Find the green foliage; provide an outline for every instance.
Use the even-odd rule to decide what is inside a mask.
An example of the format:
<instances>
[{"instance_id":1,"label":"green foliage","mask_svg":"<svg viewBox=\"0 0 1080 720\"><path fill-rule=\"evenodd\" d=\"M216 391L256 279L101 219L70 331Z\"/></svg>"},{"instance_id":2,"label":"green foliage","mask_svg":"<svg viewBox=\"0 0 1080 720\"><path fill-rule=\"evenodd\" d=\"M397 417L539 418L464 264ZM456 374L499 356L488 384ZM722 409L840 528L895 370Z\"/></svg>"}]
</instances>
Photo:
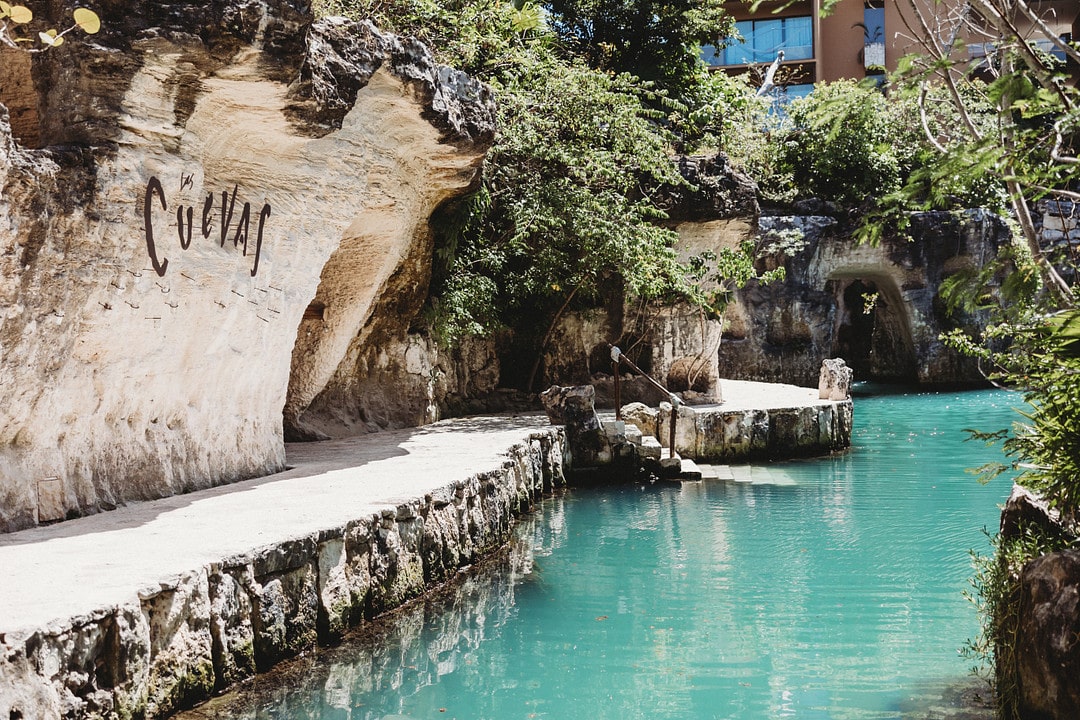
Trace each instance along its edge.
<instances>
[{"instance_id":1,"label":"green foliage","mask_svg":"<svg viewBox=\"0 0 1080 720\"><path fill-rule=\"evenodd\" d=\"M777 147L767 130L774 122L769 116L771 105L769 99L758 96L747 75L731 76L725 73L701 70L698 78L682 95L679 104L670 110L667 120L670 127L676 134L683 150L688 153L724 152L733 164L743 169L753 177L768 177L776 163Z\"/></svg>"},{"instance_id":2,"label":"green foliage","mask_svg":"<svg viewBox=\"0 0 1080 720\"><path fill-rule=\"evenodd\" d=\"M627 76L609 76L579 64L534 57L531 62L516 65L499 76L499 126L505 129L488 157L484 180L485 202L452 241L461 257L446 281L449 291L462 284L454 273L497 278L497 288L482 305L457 306L450 329L491 327L494 319L509 324L541 307L565 301L571 294L579 300L595 300L604 287L618 278L628 293L648 298L673 293L692 294L673 251L674 233L655 224L663 216L643 190L682 182L668 156L670 138L644 104L640 88Z\"/></svg>"},{"instance_id":3,"label":"green foliage","mask_svg":"<svg viewBox=\"0 0 1080 720\"><path fill-rule=\"evenodd\" d=\"M911 145L898 141L903 132L896 103L890 103L874 85L845 80L818 84L811 95L791 101L787 110L792 125L783 142L782 167L788 171L800 193L853 206L862 205L880 195L897 191L912 161Z\"/></svg>"},{"instance_id":4,"label":"green foliage","mask_svg":"<svg viewBox=\"0 0 1080 720\"><path fill-rule=\"evenodd\" d=\"M991 353L990 357L1000 369L1002 377L1025 387L1025 398L1034 410L1023 414L1023 421L1016 423L1010 437L1003 442L1007 454L1018 459L1014 463L1022 472L1016 481L1038 492L1067 519L1076 521L1080 510L1080 310L1070 309L1047 316L1033 317L1025 325L1015 324L1007 328L1014 346L1007 352ZM1001 327L994 329L999 334L1003 331Z\"/></svg>"},{"instance_id":5,"label":"green foliage","mask_svg":"<svg viewBox=\"0 0 1080 720\"><path fill-rule=\"evenodd\" d=\"M662 189L686 185L672 161L673 125L659 107L681 117L686 104L673 102L653 84L618 69L655 72L653 76L672 86L694 87L705 76L697 65L696 41L713 31L725 33L727 26L716 25L721 3L649 4L565 3L544 15L534 3L497 0L386 0L324 0L320 10L370 20L382 28L420 38L437 52L439 59L488 82L496 92L498 137L485 162L482 186L476 194L441 209L437 217L438 244L429 320L444 342L512 326L520 342L542 345L558 317L575 303L592 303L617 292L639 299L685 300L709 309L714 296L700 288L694 270L679 262L674 250L675 232L662 226L664 216L654 199ZM736 258L724 254L712 272L753 273L753 255ZM632 20L661 34L626 36L609 48L606 34ZM633 66L654 54L668 65ZM586 22L600 34L573 37ZM663 54L656 42L667 43Z\"/></svg>"},{"instance_id":6,"label":"green foliage","mask_svg":"<svg viewBox=\"0 0 1080 720\"><path fill-rule=\"evenodd\" d=\"M484 79L499 72L505 65L516 61L515 53L524 47L550 37L544 26L540 7L532 2L515 3L497 0L316 0L315 11L321 15L340 15L358 20L370 20L381 29L401 35L416 37L434 50L442 62Z\"/></svg>"},{"instance_id":7,"label":"green foliage","mask_svg":"<svg viewBox=\"0 0 1080 720\"><path fill-rule=\"evenodd\" d=\"M725 10L723 0L677 0L673 2L655 2L651 0L557 0L544 4L550 13L551 25L560 42L571 54L582 58L592 67L617 73L628 73L680 94L698 79L699 47L705 44L717 44L734 33L733 19Z\"/></svg>"}]
</instances>

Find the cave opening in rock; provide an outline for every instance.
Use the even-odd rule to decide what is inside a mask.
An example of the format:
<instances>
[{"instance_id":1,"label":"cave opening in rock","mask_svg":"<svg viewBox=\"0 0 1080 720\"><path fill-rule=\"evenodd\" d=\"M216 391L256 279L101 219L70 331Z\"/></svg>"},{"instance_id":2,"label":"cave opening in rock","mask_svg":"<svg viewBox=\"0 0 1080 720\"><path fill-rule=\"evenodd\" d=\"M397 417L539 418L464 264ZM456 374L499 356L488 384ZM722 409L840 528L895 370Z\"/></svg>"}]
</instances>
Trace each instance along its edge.
<instances>
[{"instance_id":1,"label":"cave opening in rock","mask_svg":"<svg viewBox=\"0 0 1080 720\"><path fill-rule=\"evenodd\" d=\"M905 307L895 283L889 278L860 276L833 280L833 291L839 309L833 343L833 356L842 357L853 370L856 379L890 382L915 382L917 378L917 367L913 342Z\"/></svg>"}]
</instances>

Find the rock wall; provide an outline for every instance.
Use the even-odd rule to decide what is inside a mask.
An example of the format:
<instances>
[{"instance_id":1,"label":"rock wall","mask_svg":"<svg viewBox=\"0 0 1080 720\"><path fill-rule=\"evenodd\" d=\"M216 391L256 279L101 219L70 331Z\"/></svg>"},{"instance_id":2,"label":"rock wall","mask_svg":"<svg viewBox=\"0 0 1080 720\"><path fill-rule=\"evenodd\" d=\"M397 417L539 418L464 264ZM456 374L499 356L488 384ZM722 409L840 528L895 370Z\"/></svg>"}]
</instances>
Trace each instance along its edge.
<instances>
[{"instance_id":1,"label":"rock wall","mask_svg":"<svg viewBox=\"0 0 1080 720\"><path fill-rule=\"evenodd\" d=\"M824 357L844 357L856 378L936 384L976 383L984 380L975 361L946 348L939 335L953 328L977 329L986 325L986 317L948 312L941 294L942 281L958 271L983 266L1011 239L1007 227L999 217L975 209L962 214L924 213L912 216L911 239L892 237L875 246L856 243L836 219L827 216L743 217L682 222L677 226L682 256L734 248L750 238L760 248L762 269L784 265L787 279L766 285L753 282L738 292L720 322L684 306L645 310L629 305L617 314L601 309L570 314L561 324L545 359L546 382L588 382L596 372L610 373L606 343L615 342L648 372L675 391L692 390L706 398L721 399L719 377L815 386ZM658 400L646 394L626 398L654 404Z\"/></svg>"},{"instance_id":2,"label":"rock wall","mask_svg":"<svg viewBox=\"0 0 1080 720\"><path fill-rule=\"evenodd\" d=\"M565 497L557 496L545 502L545 511L521 518L522 531L513 533L508 550L473 568L452 591L404 607L385 623L372 623L361 637L346 639L341 646L321 650L319 663L294 663L267 677L258 677L229 695L214 699L180 716L176 720L215 720L224 716L254 720L269 716L317 717L331 712L335 717L358 718L355 697L371 694L372 688L392 688L398 697L411 697L437 683L452 671L487 673L485 668L474 666L473 651L486 637L497 635L518 610L518 593L524 581L535 572L535 562L565 538ZM372 718L394 717L395 699L380 706L366 705L361 712ZM486 714L478 708L475 717Z\"/></svg>"},{"instance_id":3,"label":"rock wall","mask_svg":"<svg viewBox=\"0 0 1080 720\"><path fill-rule=\"evenodd\" d=\"M652 308L620 303L568 314L557 328L544 357L543 384L598 383L598 398L610 394L596 373L611 373L606 343L616 343L640 366L672 389L706 401L721 399L720 377L814 386L824 357L843 357L855 372L855 378L935 384L977 383L985 381L975 362L947 348L939 335L954 328L981 329L987 317L948 312L940 291L943 281L960 271L984 266L1012 238L1002 219L979 209L960 213L932 212L913 215L906 236L890 236L875 246L855 242L850 221L827 215L761 216L751 183L718 158L681 158L680 168L698 191L672 189L664 205L679 236L677 250L683 259L703 253L737 249L748 240L758 247L760 271L784 266L787 279L764 286L754 282L737 292L721 323L687 307ZM1045 210L1045 228L1070 228L1075 212L1058 204ZM656 403L648 392L625 399ZM823 203L803 203L808 211Z\"/></svg>"},{"instance_id":4,"label":"rock wall","mask_svg":"<svg viewBox=\"0 0 1080 720\"><path fill-rule=\"evenodd\" d=\"M0 635L0 717L24 720L54 720L58 718L160 718L208 698L215 692L319 644L335 644L349 627L399 605L457 572L507 540L515 516L528 509L539 495L565 484L562 434L556 429L534 432L527 440L510 448L502 464L430 494L320 532L275 543L240 556L223 557L180 575L173 582L143 589L134 601L24 632Z\"/></svg>"},{"instance_id":5,"label":"rock wall","mask_svg":"<svg viewBox=\"0 0 1080 720\"><path fill-rule=\"evenodd\" d=\"M442 201L471 187L494 133L490 89L434 62L427 48L362 25L333 19L313 23L307 3L290 1L145 4L107 0L98 8L104 28L92 43L71 42L25 63L0 64L0 96L13 103L25 147L13 136L6 110L0 114L0 532L275 471L284 465L283 434L309 435L302 416L327 388L337 399L365 384L354 377L384 355L391 372L410 367L408 329L426 290L431 234L426 220ZM405 405L368 421L389 426L428 418L427 408ZM58 2L47 9L58 17L70 16L70 6Z\"/></svg>"},{"instance_id":6,"label":"rock wall","mask_svg":"<svg viewBox=\"0 0 1080 720\"><path fill-rule=\"evenodd\" d=\"M940 384L983 382L975 360L961 356L941 343L940 334L955 327L976 328L984 326L987 318L949 314L940 293L943 280L963 269L983 266L1011 239L1001 218L977 209L960 214L938 212L917 214L911 218L910 238L890 237L875 246L856 243L834 218L821 216L762 217L759 222L759 247L787 244L787 248L766 254L765 263L781 263L786 269L786 281L765 286L754 283L741 290L727 312L724 338L719 351L720 374L727 377L813 386L824 357L843 357L854 370L856 381L869 379Z\"/></svg>"}]
</instances>

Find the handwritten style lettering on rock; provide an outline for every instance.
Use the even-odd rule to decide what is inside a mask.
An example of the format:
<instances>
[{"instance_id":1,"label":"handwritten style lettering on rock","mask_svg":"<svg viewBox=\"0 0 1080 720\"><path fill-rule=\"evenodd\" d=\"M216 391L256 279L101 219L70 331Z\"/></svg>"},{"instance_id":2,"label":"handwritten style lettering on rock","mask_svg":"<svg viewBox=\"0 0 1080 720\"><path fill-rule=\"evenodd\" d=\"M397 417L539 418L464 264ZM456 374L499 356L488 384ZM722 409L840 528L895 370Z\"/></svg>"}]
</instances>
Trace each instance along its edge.
<instances>
[{"instance_id":1,"label":"handwritten style lettering on rock","mask_svg":"<svg viewBox=\"0 0 1080 720\"><path fill-rule=\"evenodd\" d=\"M248 255L251 214L251 203L244 202L234 229L233 222L236 206L238 186L234 185L232 192L222 191L220 195L220 219L219 228L220 246L224 247L230 235L234 249L243 246L243 257ZM169 210L163 186L157 176L152 176L146 184L143 206L146 248L154 270L161 277L165 276L170 260L159 252L155 235L155 196L160 204L160 212L164 213ZM186 251L191 245L195 223L194 207L180 204L176 206L176 228L180 249ZM207 194L202 206L199 229L203 239L209 239L214 229L215 205L218 197L212 192ZM258 271L263 241L264 225L271 214L271 206L266 202L259 212L255 237L254 258L250 273L253 278ZM192 185L190 176L184 176L181 188Z\"/></svg>"}]
</instances>

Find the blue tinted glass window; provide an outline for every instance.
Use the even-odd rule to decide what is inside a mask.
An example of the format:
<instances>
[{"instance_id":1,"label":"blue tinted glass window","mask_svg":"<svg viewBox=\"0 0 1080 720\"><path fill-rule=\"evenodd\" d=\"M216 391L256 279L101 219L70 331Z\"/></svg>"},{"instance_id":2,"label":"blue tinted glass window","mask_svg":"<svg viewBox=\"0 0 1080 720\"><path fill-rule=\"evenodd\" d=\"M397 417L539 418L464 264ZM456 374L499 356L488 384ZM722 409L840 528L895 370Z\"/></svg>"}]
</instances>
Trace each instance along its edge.
<instances>
[{"instance_id":1,"label":"blue tinted glass window","mask_svg":"<svg viewBox=\"0 0 1080 720\"><path fill-rule=\"evenodd\" d=\"M813 58L813 40L812 19L808 17L798 17L785 20L785 36L784 41L785 59L791 60L808 59Z\"/></svg>"},{"instance_id":2,"label":"blue tinted glass window","mask_svg":"<svg viewBox=\"0 0 1080 720\"><path fill-rule=\"evenodd\" d=\"M741 21L736 23L736 30L743 39L725 48L723 54L722 64L728 65L745 64L753 62L753 21Z\"/></svg>"},{"instance_id":3,"label":"blue tinted glass window","mask_svg":"<svg viewBox=\"0 0 1080 720\"><path fill-rule=\"evenodd\" d=\"M811 16L786 18L774 18L740 21L736 23L736 27L743 40L735 42L723 50L719 64L734 65L768 62L774 61L778 50L785 50L785 60L798 60L811 59L813 55L813 26ZM711 60L706 56L706 61L715 64L716 60Z\"/></svg>"}]
</instances>

